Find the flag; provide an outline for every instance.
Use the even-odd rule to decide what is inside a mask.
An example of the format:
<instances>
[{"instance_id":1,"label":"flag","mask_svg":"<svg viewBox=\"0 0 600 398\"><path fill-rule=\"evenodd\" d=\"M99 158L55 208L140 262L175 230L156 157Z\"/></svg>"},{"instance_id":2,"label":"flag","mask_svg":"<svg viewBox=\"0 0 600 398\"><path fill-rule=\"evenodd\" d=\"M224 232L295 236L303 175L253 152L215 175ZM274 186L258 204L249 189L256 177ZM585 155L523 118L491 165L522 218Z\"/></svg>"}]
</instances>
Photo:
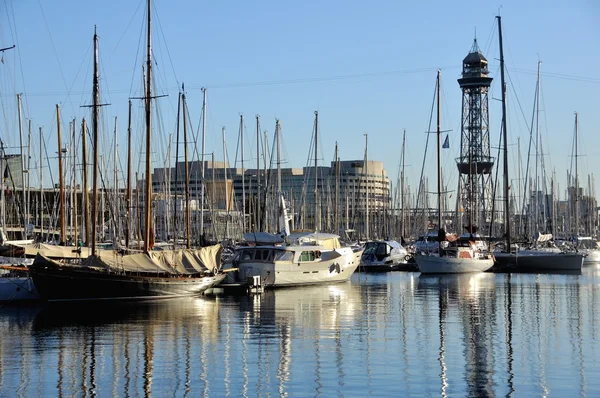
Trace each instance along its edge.
<instances>
[{"instance_id":1,"label":"flag","mask_svg":"<svg viewBox=\"0 0 600 398\"><path fill-rule=\"evenodd\" d=\"M444 142L442 146L442 148L449 148L449 137L447 134Z\"/></svg>"}]
</instances>

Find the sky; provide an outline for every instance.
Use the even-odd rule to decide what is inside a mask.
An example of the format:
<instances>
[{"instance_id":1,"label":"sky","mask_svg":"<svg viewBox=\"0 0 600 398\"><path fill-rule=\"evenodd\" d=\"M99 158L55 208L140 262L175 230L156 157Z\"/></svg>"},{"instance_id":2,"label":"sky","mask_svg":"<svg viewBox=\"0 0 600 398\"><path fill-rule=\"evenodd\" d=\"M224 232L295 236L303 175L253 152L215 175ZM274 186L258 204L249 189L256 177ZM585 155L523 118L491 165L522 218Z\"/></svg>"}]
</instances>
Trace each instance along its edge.
<instances>
[{"instance_id":1,"label":"sky","mask_svg":"<svg viewBox=\"0 0 600 398\"><path fill-rule=\"evenodd\" d=\"M383 161L391 182L396 185L402 150L402 133L406 131L407 154L404 162L409 185L415 187L421 172L428 130L435 130L435 113L430 127L437 69L441 70L441 127L448 131L450 146L442 155L447 185L454 187L458 177L454 163L459 151L462 94L456 80L460 77L462 59L469 53L475 37L487 60L493 81L490 94L490 140L496 157L501 122L499 51L496 15L501 15L508 90L507 109L511 181L517 185L519 159L525 165L535 98L537 61L541 61L539 124L546 173L556 172L557 183L563 191L573 158L574 112L579 114L579 177L587 183L587 174L599 175L600 161L595 152L600 123L599 101L600 27L600 3L594 0L504 1L500 3L476 1L305 1L301 2L261 1L153 1L153 43L156 95L161 95L154 110L158 121L153 140L154 167L163 167L170 134L175 138L178 90L184 84L194 137L198 134L202 103L202 86L207 88L207 120L206 153L214 153L217 160L223 160L222 126L226 128L227 159L233 166L238 139L240 114L245 116L245 167L256 167L255 115L260 115L260 124L272 143L276 119L281 120L284 167L302 167L315 161L309 158L315 111L319 112L319 164L330 165L338 142L341 160L363 159L368 136L368 159ZM57 148L56 103L61 105L63 143L67 141L69 120L90 119L91 94L93 67L92 56L94 25L98 30L102 103L110 104L102 108L100 149L108 168L112 169L112 140L116 116L120 163L125 166L128 98L142 96L142 65L145 61L145 1L3 0L0 4L0 48L17 46L3 53L0 65L0 136L10 152L20 150L16 93L22 93L24 126L31 122L33 131L32 170L39 158L38 131L41 126L50 158ZM138 166L143 140L142 101L133 100L134 169L143 172L143 165ZM435 180L434 146L430 146L424 174ZM50 159L43 180L50 181L50 170L56 170L56 159Z\"/></svg>"}]
</instances>

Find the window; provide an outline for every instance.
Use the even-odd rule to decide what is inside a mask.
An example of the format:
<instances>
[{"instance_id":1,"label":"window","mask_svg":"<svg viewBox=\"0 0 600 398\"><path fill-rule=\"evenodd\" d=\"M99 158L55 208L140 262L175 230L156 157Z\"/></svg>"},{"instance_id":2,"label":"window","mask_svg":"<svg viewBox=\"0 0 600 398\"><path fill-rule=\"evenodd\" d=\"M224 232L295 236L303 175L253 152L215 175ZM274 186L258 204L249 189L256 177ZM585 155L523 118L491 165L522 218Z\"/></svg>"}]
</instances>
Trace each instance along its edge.
<instances>
[{"instance_id":1,"label":"window","mask_svg":"<svg viewBox=\"0 0 600 398\"><path fill-rule=\"evenodd\" d=\"M315 255L314 251L304 251L301 253L300 260L302 262L314 261L315 259Z\"/></svg>"}]
</instances>

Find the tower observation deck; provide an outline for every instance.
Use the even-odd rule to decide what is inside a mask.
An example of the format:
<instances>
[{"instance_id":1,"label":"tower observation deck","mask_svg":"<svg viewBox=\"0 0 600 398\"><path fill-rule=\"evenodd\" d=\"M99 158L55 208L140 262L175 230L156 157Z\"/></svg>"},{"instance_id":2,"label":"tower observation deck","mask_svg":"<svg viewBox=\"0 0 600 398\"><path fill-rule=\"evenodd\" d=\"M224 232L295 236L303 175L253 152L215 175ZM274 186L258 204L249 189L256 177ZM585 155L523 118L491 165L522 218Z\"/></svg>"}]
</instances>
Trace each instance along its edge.
<instances>
[{"instance_id":1,"label":"tower observation deck","mask_svg":"<svg viewBox=\"0 0 600 398\"><path fill-rule=\"evenodd\" d=\"M494 163L494 159L490 155L488 96L489 88L493 79L488 76L488 62L481 52L475 39L469 54L463 59L462 77L457 80L462 91L461 144L460 156L457 160L457 165L460 176L458 189L462 216L460 222L468 232L475 233L477 229L485 227L491 217L492 199L492 187L491 174Z\"/></svg>"}]
</instances>

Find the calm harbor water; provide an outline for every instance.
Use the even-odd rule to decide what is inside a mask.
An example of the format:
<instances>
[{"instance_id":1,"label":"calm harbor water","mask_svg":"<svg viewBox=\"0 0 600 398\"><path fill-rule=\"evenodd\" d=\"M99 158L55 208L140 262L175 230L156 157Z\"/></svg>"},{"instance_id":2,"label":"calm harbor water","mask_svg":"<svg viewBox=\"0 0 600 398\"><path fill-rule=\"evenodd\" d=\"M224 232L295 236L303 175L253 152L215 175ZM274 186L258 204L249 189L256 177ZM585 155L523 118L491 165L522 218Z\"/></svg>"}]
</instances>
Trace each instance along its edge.
<instances>
[{"instance_id":1,"label":"calm harbor water","mask_svg":"<svg viewBox=\"0 0 600 398\"><path fill-rule=\"evenodd\" d=\"M414 273L355 274L347 284L269 291L253 296L218 295L197 298L118 304L49 304L25 307L5 306L0 309L0 396L198 397L341 396L548 396L567 397L600 395L600 266L586 266L581 274L491 274L447 276L426 276Z\"/></svg>"}]
</instances>

